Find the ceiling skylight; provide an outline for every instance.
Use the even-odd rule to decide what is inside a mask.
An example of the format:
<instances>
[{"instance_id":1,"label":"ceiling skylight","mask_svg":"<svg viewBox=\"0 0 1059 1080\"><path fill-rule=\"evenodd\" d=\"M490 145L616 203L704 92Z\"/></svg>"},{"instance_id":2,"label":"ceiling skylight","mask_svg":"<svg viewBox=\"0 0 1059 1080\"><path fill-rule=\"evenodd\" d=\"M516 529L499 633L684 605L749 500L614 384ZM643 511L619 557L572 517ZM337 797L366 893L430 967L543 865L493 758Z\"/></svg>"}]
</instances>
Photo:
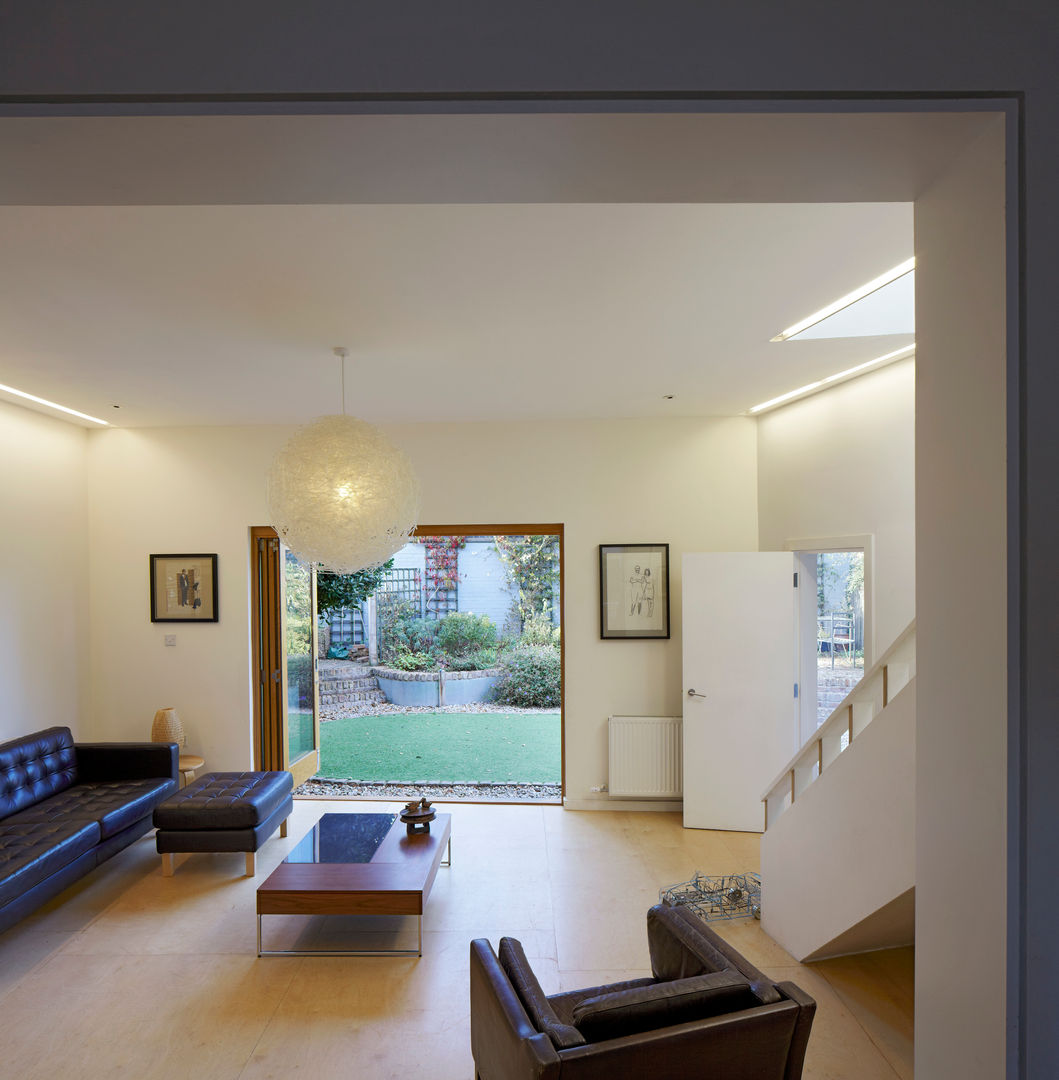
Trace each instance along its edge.
<instances>
[{"instance_id":1,"label":"ceiling skylight","mask_svg":"<svg viewBox=\"0 0 1059 1080\"><path fill-rule=\"evenodd\" d=\"M874 336L882 334L914 333L914 261L913 257L794 324L772 338L773 342L787 341L797 337L804 338ZM825 322L832 324L826 331L821 328ZM815 333L806 332L815 327Z\"/></svg>"},{"instance_id":2,"label":"ceiling skylight","mask_svg":"<svg viewBox=\"0 0 1059 1080\"><path fill-rule=\"evenodd\" d=\"M914 269L861 299L807 328L790 340L800 340L831 338L847 338L915 333L914 281Z\"/></svg>"}]
</instances>

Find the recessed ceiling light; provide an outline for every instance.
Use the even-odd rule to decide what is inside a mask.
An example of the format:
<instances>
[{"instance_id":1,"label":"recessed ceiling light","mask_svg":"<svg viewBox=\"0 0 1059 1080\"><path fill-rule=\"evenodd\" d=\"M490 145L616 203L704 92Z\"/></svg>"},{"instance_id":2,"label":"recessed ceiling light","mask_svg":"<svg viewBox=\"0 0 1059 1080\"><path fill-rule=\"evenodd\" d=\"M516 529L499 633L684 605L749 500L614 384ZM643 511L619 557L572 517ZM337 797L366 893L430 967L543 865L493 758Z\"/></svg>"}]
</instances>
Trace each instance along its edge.
<instances>
[{"instance_id":1,"label":"recessed ceiling light","mask_svg":"<svg viewBox=\"0 0 1059 1080\"><path fill-rule=\"evenodd\" d=\"M914 270L916 258L912 257L878 277L870 281L784 330L770 340L774 342L786 341L843 309L853 304L895 280Z\"/></svg>"},{"instance_id":2,"label":"recessed ceiling light","mask_svg":"<svg viewBox=\"0 0 1059 1080\"><path fill-rule=\"evenodd\" d=\"M104 426L109 426L108 422L81 412L0 383L0 392L7 393L61 412Z\"/></svg>"},{"instance_id":3,"label":"recessed ceiling light","mask_svg":"<svg viewBox=\"0 0 1059 1080\"><path fill-rule=\"evenodd\" d=\"M870 369L877 368L912 355L915 351L914 344L883 355L861 364L813 382L754 406L747 411L752 414L763 412L798 398L808 396L818 390L831 384L851 378Z\"/></svg>"}]
</instances>

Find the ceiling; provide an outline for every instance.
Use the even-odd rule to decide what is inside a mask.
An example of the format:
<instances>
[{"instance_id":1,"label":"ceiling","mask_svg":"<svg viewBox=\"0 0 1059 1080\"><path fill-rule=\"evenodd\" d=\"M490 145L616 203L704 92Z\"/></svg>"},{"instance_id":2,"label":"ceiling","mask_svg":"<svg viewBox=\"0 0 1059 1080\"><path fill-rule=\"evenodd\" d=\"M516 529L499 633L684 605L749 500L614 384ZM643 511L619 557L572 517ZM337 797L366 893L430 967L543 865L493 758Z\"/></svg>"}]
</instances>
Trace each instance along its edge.
<instances>
[{"instance_id":1,"label":"ceiling","mask_svg":"<svg viewBox=\"0 0 1059 1080\"><path fill-rule=\"evenodd\" d=\"M975 117L962 114L645 116L644 115L0 118L0 250L0 381L124 426L291 423L340 409L340 374L332 346L348 346L346 407L373 421L498 420L741 414L752 404L907 344L911 335L769 342L778 331L912 254L912 200L975 132Z\"/></svg>"}]
</instances>

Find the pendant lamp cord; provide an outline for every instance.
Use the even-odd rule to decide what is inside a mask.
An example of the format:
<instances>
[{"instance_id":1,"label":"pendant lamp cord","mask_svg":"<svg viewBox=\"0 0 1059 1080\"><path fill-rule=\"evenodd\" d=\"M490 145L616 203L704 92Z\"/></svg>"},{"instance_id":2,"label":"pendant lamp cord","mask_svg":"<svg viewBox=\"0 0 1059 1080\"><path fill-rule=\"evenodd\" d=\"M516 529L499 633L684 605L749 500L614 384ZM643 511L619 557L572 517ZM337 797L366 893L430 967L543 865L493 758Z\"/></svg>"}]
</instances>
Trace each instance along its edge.
<instances>
[{"instance_id":1,"label":"pendant lamp cord","mask_svg":"<svg viewBox=\"0 0 1059 1080\"><path fill-rule=\"evenodd\" d=\"M341 373L341 396L342 416L346 415L345 363L346 358L349 354L349 349L343 346L333 347L333 352L339 360Z\"/></svg>"}]
</instances>

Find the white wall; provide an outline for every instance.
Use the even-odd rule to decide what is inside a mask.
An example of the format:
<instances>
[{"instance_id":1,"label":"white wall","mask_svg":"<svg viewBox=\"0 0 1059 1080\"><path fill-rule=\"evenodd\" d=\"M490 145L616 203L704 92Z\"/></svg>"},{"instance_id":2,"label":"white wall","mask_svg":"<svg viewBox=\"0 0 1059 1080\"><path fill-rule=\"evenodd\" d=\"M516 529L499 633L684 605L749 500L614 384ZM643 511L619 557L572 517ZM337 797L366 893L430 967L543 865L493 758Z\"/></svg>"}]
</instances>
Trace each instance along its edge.
<instances>
[{"instance_id":1,"label":"white wall","mask_svg":"<svg viewBox=\"0 0 1059 1080\"><path fill-rule=\"evenodd\" d=\"M386 430L412 457L424 487L421 519L434 524L485 523L561 523L565 524L566 706L567 793L574 802L607 780L607 718L611 713L677 714L681 712L680 562L684 550L754 550L757 541L755 424L749 419L396 425ZM248 527L266 523L264 474L289 427L112 430L92 433L90 440L93 728L98 738L143 738L159 705L178 706L194 751L204 754L209 769L243 769L251 761L248 582ZM673 637L668 641L603 641L599 640L598 544L669 541L671 547ZM219 623L198 625L150 624L148 616L148 553L219 552ZM164 647L165 633L177 634L177 647Z\"/></svg>"},{"instance_id":2,"label":"white wall","mask_svg":"<svg viewBox=\"0 0 1059 1080\"><path fill-rule=\"evenodd\" d=\"M4 704L0 714L0 741L53 725L68 725L77 737L84 737L83 710L87 700L88 640L88 584L87 503L85 486L87 432L82 427L50 418L25 408L0 402L0 505L2 512L0 535L0 680Z\"/></svg>"},{"instance_id":3,"label":"white wall","mask_svg":"<svg viewBox=\"0 0 1059 1080\"><path fill-rule=\"evenodd\" d=\"M766 414L758 420L758 507L761 550L782 550L790 538L824 537L869 534L874 535L873 656L880 656L915 616L915 364L907 359Z\"/></svg>"},{"instance_id":4,"label":"white wall","mask_svg":"<svg viewBox=\"0 0 1059 1080\"><path fill-rule=\"evenodd\" d=\"M916 202L917 414L917 643L916 1076L989 1080L1004 1075L1006 1015L1007 612L1004 211L1004 129L1002 119L992 118L984 135Z\"/></svg>"}]
</instances>

